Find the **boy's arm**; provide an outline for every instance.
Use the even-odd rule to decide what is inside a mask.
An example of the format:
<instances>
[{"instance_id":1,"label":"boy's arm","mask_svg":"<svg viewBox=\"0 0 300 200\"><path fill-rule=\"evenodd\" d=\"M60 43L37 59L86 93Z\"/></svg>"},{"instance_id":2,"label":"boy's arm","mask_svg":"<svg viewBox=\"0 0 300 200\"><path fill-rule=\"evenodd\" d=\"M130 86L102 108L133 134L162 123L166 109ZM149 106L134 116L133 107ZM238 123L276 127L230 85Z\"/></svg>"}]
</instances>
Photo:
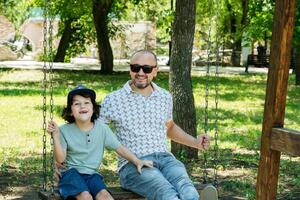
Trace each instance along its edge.
<instances>
[{"instance_id":1,"label":"boy's arm","mask_svg":"<svg viewBox=\"0 0 300 200\"><path fill-rule=\"evenodd\" d=\"M125 147L121 145L121 146L116 149L116 152L122 157L131 162L135 165L136 165L138 172L141 173L142 166L153 167L153 162L148 160L141 160L136 157L130 150Z\"/></svg>"},{"instance_id":2,"label":"boy's arm","mask_svg":"<svg viewBox=\"0 0 300 200\"><path fill-rule=\"evenodd\" d=\"M60 142L60 132L59 128L55 122L54 121L50 121L48 124L48 127L47 132L51 134L52 134L53 138L54 151L54 155L56 162L61 163L63 163L65 161L66 155L66 149L63 149Z\"/></svg>"}]
</instances>

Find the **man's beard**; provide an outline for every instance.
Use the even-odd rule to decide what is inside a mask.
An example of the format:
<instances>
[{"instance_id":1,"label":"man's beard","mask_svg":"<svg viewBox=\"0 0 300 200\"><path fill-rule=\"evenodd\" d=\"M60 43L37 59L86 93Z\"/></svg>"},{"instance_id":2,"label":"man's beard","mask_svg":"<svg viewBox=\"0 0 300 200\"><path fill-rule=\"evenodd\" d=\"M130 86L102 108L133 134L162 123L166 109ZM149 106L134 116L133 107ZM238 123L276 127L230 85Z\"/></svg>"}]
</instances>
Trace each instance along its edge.
<instances>
[{"instance_id":1,"label":"man's beard","mask_svg":"<svg viewBox=\"0 0 300 200\"><path fill-rule=\"evenodd\" d=\"M139 89L144 89L146 88L151 84L148 82L142 84L138 83L135 81L133 82L136 88L137 87Z\"/></svg>"}]
</instances>

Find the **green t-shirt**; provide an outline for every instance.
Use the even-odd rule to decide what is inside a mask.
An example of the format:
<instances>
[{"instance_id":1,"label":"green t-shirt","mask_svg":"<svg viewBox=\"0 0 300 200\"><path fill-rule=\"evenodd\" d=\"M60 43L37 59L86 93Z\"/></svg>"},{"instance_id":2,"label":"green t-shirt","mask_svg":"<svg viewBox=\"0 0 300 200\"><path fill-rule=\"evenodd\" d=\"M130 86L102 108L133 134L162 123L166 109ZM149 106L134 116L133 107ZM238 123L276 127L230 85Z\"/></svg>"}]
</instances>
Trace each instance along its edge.
<instances>
[{"instance_id":1,"label":"green t-shirt","mask_svg":"<svg viewBox=\"0 0 300 200\"><path fill-rule=\"evenodd\" d=\"M90 174L97 173L97 170L100 166L103 156L104 151L104 147L111 149L116 149L121 146L121 144L108 126L98 120L95 119L94 126L91 130L87 132L83 132L79 129L75 123L71 123L60 126L60 141L63 149L66 149L67 153L65 163L69 170L71 168L76 168L80 173L85 174Z\"/></svg>"}]
</instances>

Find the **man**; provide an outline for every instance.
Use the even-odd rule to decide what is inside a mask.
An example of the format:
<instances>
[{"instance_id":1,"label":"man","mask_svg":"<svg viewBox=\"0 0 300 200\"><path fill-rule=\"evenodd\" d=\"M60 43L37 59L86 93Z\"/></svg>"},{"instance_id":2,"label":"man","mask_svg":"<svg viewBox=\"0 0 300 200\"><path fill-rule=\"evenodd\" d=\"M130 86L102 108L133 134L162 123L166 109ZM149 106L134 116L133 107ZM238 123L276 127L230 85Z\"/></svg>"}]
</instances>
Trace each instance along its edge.
<instances>
[{"instance_id":1,"label":"man","mask_svg":"<svg viewBox=\"0 0 300 200\"><path fill-rule=\"evenodd\" d=\"M120 142L134 153L141 159L153 160L153 168L143 168L143 173L139 174L136 169L132 164L121 158L119 158L118 168L122 187L144 196L149 200L199 200L199 195L188 175L184 165L179 161L169 152L167 142L167 136L174 141L199 149L206 149L209 145L209 137L205 135L195 138L185 132L172 121L172 98L169 92L161 88L151 81L157 76L158 68L156 55L152 52L147 50L140 50L133 54L130 64L130 72L131 80L126 83L122 88L110 94L103 100L100 111L100 119L113 124L118 138ZM209 200L217 199L215 188L208 188L208 196L211 195ZM214 194L215 198L211 198Z\"/></svg>"}]
</instances>

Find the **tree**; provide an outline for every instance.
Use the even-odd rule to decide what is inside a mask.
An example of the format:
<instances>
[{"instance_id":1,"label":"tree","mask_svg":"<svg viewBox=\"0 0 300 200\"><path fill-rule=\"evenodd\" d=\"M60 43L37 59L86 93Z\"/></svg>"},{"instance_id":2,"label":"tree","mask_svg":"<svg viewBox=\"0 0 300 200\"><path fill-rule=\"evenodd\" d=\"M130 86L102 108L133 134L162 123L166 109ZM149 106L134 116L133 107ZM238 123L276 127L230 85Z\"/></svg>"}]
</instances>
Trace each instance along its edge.
<instances>
[{"instance_id":1,"label":"tree","mask_svg":"<svg viewBox=\"0 0 300 200\"><path fill-rule=\"evenodd\" d=\"M54 37L60 37L60 38L56 53L54 57L54 62L64 62L77 55L86 51L86 47L94 41L95 41L95 30L93 27L91 9L92 9L92 5L91 1L64 0L49 1L46 6L45 4L46 2L42 0L35 0L35 7L46 8L48 12L49 17L55 18L59 18L59 25L58 34Z\"/></svg>"},{"instance_id":2,"label":"tree","mask_svg":"<svg viewBox=\"0 0 300 200\"><path fill-rule=\"evenodd\" d=\"M170 4L170 0L159 0L153 1L137 0L133 0L135 1L128 2L126 11L122 14L122 19L130 21L138 21L143 20L150 21L156 25L156 38L157 44L155 49L157 54L165 54L169 51L165 47L170 40L170 35L171 23L173 20L173 12Z\"/></svg>"},{"instance_id":3,"label":"tree","mask_svg":"<svg viewBox=\"0 0 300 200\"><path fill-rule=\"evenodd\" d=\"M224 1L224 6L225 12L222 12L226 15L223 19L223 23L222 27L225 33L229 34L230 46L232 50L231 63L235 66L239 66L240 64L241 54L242 42L243 30L247 23L248 6L249 2L248 0L228 0Z\"/></svg>"},{"instance_id":4,"label":"tree","mask_svg":"<svg viewBox=\"0 0 300 200\"><path fill-rule=\"evenodd\" d=\"M209 38L207 29L208 31L211 27L211 42L215 43L217 38L223 38L219 42L222 42L224 46L222 47L232 49L231 63L236 66L240 66L240 54L241 56L242 38L244 33L244 29L247 25L249 21L247 17L249 8L250 0L225 0L219 1L219 7L216 2L215 4L211 5L210 0L198 0L197 5L197 34L196 32L197 41L196 45L200 48L207 49L209 45L208 38ZM218 22L218 30L211 25Z\"/></svg>"},{"instance_id":5,"label":"tree","mask_svg":"<svg viewBox=\"0 0 300 200\"><path fill-rule=\"evenodd\" d=\"M91 11L92 6L91 1L87 1L65 0L57 0L52 2L51 7L51 11L53 16L59 16L59 30L58 35L61 36L60 40L54 60L54 62L64 62L70 58L75 56L86 51L86 46L92 43L95 39L95 34L92 33L96 30L93 27Z\"/></svg>"},{"instance_id":6,"label":"tree","mask_svg":"<svg viewBox=\"0 0 300 200\"><path fill-rule=\"evenodd\" d=\"M195 27L196 0L177 0L176 3L175 16L172 35L172 49L170 63L170 89L173 99L173 119L181 128L191 135L196 136L196 119L194 99L192 88L191 73L192 53ZM187 159L197 158L197 150L172 142L172 152L177 156L186 156Z\"/></svg>"},{"instance_id":7,"label":"tree","mask_svg":"<svg viewBox=\"0 0 300 200\"><path fill-rule=\"evenodd\" d=\"M86 51L86 46L96 40L101 66L100 72L108 74L113 72L113 54L109 39L113 35L117 29L112 25L112 19L118 19L120 15L126 8L127 1L109 0L90 0L86 1L68 0L56 0L51 3L51 7L48 8L53 16L58 16L60 19L60 27L59 34L62 36L59 44L57 53L55 57L55 61L64 62L67 54L69 57L77 55ZM38 4L44 6L42 0L36 0Z\"/></svg>"},{"instance_id":8,"label":"tree","mask_svg":"<svg viewBox=\"0 0 300 200\"><path fill-rule=\"evenodd\" d=\"M243 38L244 40L251 44L252 44L257 41L260 41L265 40L265 44L267 44L267 39L268 41L271 37L272 33L273 15L274 5L274 1L272 0L266 0L264 1L256 0L249 1L248 21L247 26L245 26Z\"/></svg>"},{"instance_id":9,"label":"tree","mask_svg":"<svg viewBox=\"0 0 300 200\"><path fill-rule=\"evenodd\" d=\"M18 31L21 26L25 20L29 17L30 12L29 11L29 6L30 8L33 4L33 0L17 0L19 1L13 0L0 0L0 15L3 15L9 19L14 25L16 30ZM19 36L18 33L17 31L17 37Z\"/></svg>"},{"instance_id":10,"label":"tree","mask_svg":"<svg viewBox=\"0 0 300 200\"><path fill-rule=\"evenodd\" d=\"M300 0L297 1L296 13L295 22L295 26L293 36L293 44L294 60L295 66L296 81L296 85L300 85Z\"/></svg>"},{"instance_id":11,"label":"tree","mask_svg":"<svg viewBox=\"0 0 300 200\"><path fill-rule=\"evenodd\" d=\"M113 71L113 54L109 39L108 22L108 15L113 5L113 1L107 0L109 1L99 0L93 0L93 8L92 10L94 23L96 31L97 38L98 52L100 60L101 66L101 72L106 74L114 72Z\"/></svg>"}]
</instances>

